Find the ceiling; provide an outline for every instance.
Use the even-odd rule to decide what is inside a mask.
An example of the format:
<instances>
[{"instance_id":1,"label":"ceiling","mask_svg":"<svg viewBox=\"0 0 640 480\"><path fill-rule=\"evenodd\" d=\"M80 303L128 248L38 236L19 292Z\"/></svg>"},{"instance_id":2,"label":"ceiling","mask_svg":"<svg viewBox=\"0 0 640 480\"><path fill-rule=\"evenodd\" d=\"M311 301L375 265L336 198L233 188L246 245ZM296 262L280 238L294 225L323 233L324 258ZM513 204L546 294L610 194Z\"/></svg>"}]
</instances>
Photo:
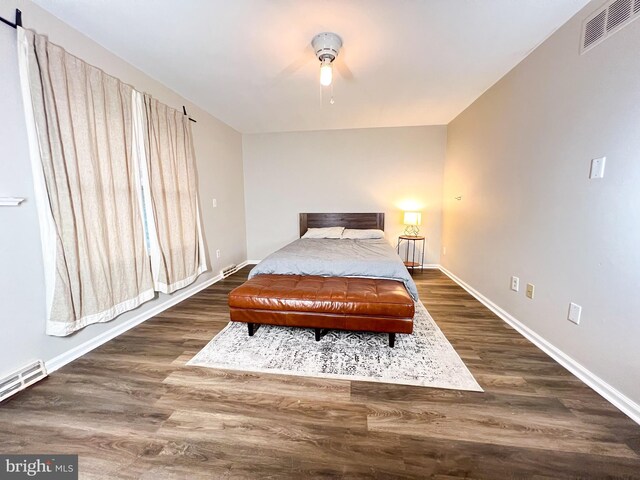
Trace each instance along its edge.
<instances>
[{"instance_id":1,"label":"ceiling","mask_svg":"<svg viewBox=\"0 0 640 480\"><path fill-rule=\"evenodd\" d=\"M39 5L242 133L447 124L534 48L586 4L588 0L220 0L34 0ZM347 75L334 74L334 105L329 104L330 91L320 92L319 65L308 45L315 34L330 30L342 36L345 45L336 61L336 69Z\"/></svg>"}]
</instances>

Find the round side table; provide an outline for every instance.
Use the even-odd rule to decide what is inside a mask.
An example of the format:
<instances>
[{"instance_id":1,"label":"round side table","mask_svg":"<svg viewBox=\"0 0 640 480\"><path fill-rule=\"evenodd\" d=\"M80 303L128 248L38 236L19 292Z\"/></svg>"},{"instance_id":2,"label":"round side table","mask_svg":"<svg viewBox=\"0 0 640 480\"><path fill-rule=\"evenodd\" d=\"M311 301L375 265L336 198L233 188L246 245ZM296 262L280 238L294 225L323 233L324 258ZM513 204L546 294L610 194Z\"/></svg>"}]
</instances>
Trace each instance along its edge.
<instances>
[{"instance_id":1,"label":"round side table","mask_svg":"<svg viewBox=\"0 0 640 480\"><path fill-rule=\"evenodd\" d=\"M415 269L420 268L420 272L423 271L425 243L426 241L424 236L416 236L402 235L398 237L397 253L400 254L400 248L402 243L407 242L407 246L406 250L404 263L407 268L413 273ZM416 245L417 241L422 243L420 252L416 253ZM410 256L410 249L412 253Z\"/></svg>"}]
</instances>

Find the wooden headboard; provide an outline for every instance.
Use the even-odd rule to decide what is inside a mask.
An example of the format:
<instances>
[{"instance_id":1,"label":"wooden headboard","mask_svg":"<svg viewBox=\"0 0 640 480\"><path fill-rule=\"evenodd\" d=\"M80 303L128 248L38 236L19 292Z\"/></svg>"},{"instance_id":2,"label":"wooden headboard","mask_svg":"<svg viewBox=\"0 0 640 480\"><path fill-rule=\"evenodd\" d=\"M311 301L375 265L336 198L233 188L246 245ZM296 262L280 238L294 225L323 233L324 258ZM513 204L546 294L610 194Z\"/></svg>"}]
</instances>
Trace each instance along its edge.
<instances>
[{"instance_id":1,"label":"wooden headboard","mask_svg":"<svg viewBox=\"0 0 640 480\"><path fill-rule=\"evenodd\" d=\"M308 228L317 228L337 226L341 226L352 229L377 229L384 230L384 213L299 213L300 229L300 238L304 235Z\"/></svg>"}]
</instances>

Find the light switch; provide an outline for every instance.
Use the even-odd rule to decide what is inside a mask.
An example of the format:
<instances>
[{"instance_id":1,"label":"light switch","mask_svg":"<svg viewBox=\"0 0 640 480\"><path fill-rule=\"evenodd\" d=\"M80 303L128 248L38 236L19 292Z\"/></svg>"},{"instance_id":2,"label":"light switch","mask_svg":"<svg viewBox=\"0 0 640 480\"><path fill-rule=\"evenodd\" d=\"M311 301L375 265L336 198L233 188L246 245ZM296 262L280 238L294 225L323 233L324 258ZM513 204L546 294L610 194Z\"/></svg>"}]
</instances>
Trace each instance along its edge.
<instances>
[{"instance_id":1,"label":"light switch","mask_svg":"<svg viewBox=\"0 0 640 480\"><path fill-rule=\"evenodd\" d=\"M591 164L590 176L588 177L591 179L598 179L603 178L605 169L606 157L599 157L601 158L592 159Z\"/></svg>"},{"instance_id":2,"label":"light switch","mask_svg":"<svg viewBox=\"0 0 640 480\"><path fill-rule=\"evenodd\" d=\"M217 206L217 199L213 198L215 199L212 199L212 204L213 208L216 208Z\"/></svg>"},{"instance_id":3,"label":"light switch","mask_svg":"<svg viewBox=\"0 0 640 480\"><path fill-rule=\"evenodd\" d=\"M581 311L582 307L574 303L570 303L568 316L568 320L569 320L577 325L578 325L580 321Z\"/></svg>"},{"instance_id":4,"label":"light switch","mask_svg":"<svg viewBox=\"0 0 640 480\"><path fill-rule=\"evenodd\" d=\"M535 287L533 284L529 283L528 283L526 287L526 296L530 299L534 299Z\"/></svg>"}]
</instances>

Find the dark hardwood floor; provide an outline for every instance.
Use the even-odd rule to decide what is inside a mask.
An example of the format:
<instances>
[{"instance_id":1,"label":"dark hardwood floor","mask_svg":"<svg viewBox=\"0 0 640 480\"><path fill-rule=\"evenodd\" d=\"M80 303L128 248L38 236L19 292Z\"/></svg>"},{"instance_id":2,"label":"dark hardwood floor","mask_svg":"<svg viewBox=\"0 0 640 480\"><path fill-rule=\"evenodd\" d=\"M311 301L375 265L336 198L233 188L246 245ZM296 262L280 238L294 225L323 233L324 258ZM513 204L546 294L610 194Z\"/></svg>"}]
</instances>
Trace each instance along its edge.
<instances>
[{"instance_id":1,"label":"dark hardwood floor","mask_svg":"<svg viewBox=\"0 0 640 480\"><path fill-rule=\"evenodd\" d=\"M431 270L415 275L423 302L486 392L481 393L381 384L220 371L184 365L228 322L227 293L246 278L248 268L228 279L216 284L56 372L51 377L4 403L0 408L0 453L76 453L80 455L80 478L166 479L233 478L399 478L537 478L640 478L640 427L491 313L439 271Z\"/></svg>"}]
</instances>

